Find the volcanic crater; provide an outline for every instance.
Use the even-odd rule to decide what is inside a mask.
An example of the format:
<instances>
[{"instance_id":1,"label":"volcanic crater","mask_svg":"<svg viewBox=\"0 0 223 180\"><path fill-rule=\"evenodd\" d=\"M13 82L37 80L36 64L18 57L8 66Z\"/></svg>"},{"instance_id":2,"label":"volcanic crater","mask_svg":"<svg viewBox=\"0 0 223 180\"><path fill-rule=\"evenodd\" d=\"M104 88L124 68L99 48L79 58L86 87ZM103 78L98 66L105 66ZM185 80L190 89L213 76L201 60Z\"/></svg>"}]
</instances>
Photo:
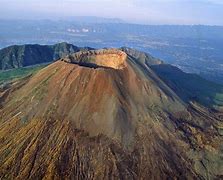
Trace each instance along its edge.
<instances>
[{"instance_id":1,"label":"volcanic crater","mask_svg":"<svg viewBox=\"0 0 223 180\"><path fill-rule=\"evenodd\" d=\"M83 51L79 52L69 55L61 60L68 63L77 64L81 66L83 66L93 68L97 68L102 67L107 68L118 69L122 69L126 67L126 63L127 55L126 53L120 50L116 49L99 49L101 50L97 50Z\"/></svg>"},{"instance_id":2,"label":"volcanic crater","mask_svg":"<svg viewBox=\"0 0 223 180\"><path fill-rule=\"evenodd\" d=\"M222 136L216 127L221 127L222 119L215 113L196 103L186 103L156 74L149 65L161 63L138 53L113 49L84 51L70 55L47 66L35 74L17 81L4 89L0 89L0 179L87 179L91 180L112 179L127 179L131 180L140 179L155 179L159 180L168 179L222 179ZM179 89L180 93L184 93L184 89ZM178 85L174 88L182 87Z\"/></svg>"}]
</instances>

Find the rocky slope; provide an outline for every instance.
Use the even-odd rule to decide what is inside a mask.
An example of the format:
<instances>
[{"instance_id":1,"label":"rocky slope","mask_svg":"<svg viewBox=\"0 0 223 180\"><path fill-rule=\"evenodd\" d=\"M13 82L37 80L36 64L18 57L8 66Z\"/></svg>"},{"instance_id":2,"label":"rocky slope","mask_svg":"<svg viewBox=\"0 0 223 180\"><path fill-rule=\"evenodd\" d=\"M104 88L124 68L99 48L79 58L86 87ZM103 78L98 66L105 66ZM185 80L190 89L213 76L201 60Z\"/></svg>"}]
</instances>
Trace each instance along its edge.
<instances>
[{"instance_id":1,"label":"rocky slope","mask_svg":"<svg viewBox=\"0 0 223 180\"><path fill-rule=\"evenodd\" d=\"M122 69L126 67L126 64L127 54L119 50L115 49L104 49L100 50L94 50L82 52L81 50L80 52L67 56L61 60L69 63L78 64L83 66L96 67L94 68L100 67L118 69Z\"/></svg>"},{"instance_id":2,"label":"rocky slope","mask_svg":"<svg viewBox=\"0 0 223 180\"><path fill-rule=\"evenodd\" d=\"M218 179L223 178L222 170L223 166L222 160L223 144L222 128L223 124L223 114L219 111L212 111L196 103L185 102L166 84L161 80L148 64L118 50L99 50L73 54L53 63L32 76L11 84L0 90L0 175L0 179ZM119 68L119 64L126 64ZM89 63L95 65L89 67ZM110 59L116 63L111 63Z\"/></svg>"}]
</instances>

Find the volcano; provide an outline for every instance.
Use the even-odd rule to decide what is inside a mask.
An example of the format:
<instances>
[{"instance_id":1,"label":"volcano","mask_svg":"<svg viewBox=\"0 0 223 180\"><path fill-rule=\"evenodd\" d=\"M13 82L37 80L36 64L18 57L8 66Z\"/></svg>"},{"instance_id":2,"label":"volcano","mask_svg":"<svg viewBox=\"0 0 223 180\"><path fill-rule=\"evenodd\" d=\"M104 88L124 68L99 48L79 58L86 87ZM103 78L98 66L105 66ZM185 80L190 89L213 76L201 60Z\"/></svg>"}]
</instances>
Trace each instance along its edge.
<instances>
[{"instance_id":1,"label":"volcano","mask_svg":"<svg viewBox=\"0 0 223 180\"><path fill-rule=\"evenodd\" d=\"M219 129L222 124L222 114L195 103L189 103L184 101L166 84L159 77L151 68L147 61L140 61L122 50L114 49L103 49L78 52L67 56L49 65L34 75L15 82L7 87L1 89L0 120L0 179L7 179L211 179L223 177L222 148L223 137Z\"/></svg>"}]
</instances>

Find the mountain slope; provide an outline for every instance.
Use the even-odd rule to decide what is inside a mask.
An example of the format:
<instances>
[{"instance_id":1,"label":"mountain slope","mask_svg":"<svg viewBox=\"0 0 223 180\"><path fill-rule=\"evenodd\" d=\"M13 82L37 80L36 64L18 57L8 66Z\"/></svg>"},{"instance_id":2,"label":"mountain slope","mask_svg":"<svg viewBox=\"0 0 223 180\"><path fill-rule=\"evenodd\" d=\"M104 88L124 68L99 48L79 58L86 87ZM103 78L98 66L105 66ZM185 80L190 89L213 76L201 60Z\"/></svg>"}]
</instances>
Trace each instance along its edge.
<instances>
[{"instance_id":1,"label":"mountain slope","mask_svg":"<svg viewBox=\"0 0 223 180\"><path fill-rule=\"evenodd\" d=\"M84 50L86 48L80 48L75 46L71 44L63 43L58 43L60 44L50 45L37 45L39 44L33 45L25 45L17 46L19 45L10 46L6 48L0 50L0 70L12 69L13 68L23 67L49 62L51 62L67 55L71 53L77 52L81 50Z\"/></svg>"},{"instance_id":2,"label":"mountain slope","mask_svg":"<svg viewBox=\"0 0 223 180\"><path fill-rule=\"evenodd\" d=\"M71 44L65 43L57 43L59 44L51 45L37 45L39 44L32 45L26 44L28 45L16 45L7 47L0 50L0 70L4 70L35 65L53 61L61 58L66 56L67 55L80 51L91 50L93 50L93 48L86 47L84 48L78 47ZM123 47L124 48L119 48L123 51L134 58L135 58L141 62L145 62L148 65L160 64L163 62L159 60L146 53L138 51L134 49Z\"/></svg>"},{"instance_id":3,"label":"mountain slope","mask_svg":"<svg viewBox=\"0 0 223 180\"><path fill-rule=\"evenodd\" d=\"M199 75L185 73L176 67L166 64L159 64L161 65L157 65L151 66L151 67L162 80L178 95L182 99L187 102L192 101L196 101L205 106L213 108L221 108L223 105L223 86L206 80L198 76Z\"/></svg>"},{"instance_id":4,"label":"mountain slope","mask_svg":"<svg viewBox=\"0 0 223 180\"><path fill-rule=\"evenodd\" d=\"M148 66L155 65L163 64L163 61L159 60L160 59L155 58L149 54L141 51L138 51L138 50L126 47L121 47L123 48L119 48L123 51L127 54L128 54L128 56L132 57L141 63L142 63Z\"/></svg>"},{"instance_id":5,"label":"mountain slope","mask_svg":"<svg viewBox=\"0 0 223 180\"><path fill-rule=\"evenodd\" d=\"M187 104L178 96L145 64L119 50L112 49L84 52L71 55L53 63L40 71L32 77L28 77L1 90L0 123L0 177L8 179L33 179L37 178L44 179L70 179L74 178L85 179L169 179L197 179L222 178L223 174L221 170L223 166L221 159L222 149L222 138L221 134L222 116L221 112L214 112L195 104Z\"/></svg>"}]
</instances>

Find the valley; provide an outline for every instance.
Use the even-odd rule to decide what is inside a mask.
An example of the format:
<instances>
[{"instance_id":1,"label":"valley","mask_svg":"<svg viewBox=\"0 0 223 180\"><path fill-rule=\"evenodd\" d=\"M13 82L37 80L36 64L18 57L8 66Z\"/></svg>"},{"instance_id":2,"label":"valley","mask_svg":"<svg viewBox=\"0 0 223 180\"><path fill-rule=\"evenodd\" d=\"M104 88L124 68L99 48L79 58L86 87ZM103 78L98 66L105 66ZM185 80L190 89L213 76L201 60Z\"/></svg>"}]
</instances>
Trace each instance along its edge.
<instances>
[{"instance_id":1,"label":"valley","mask_svg":"<svg viewBox=\"0 0 223 180\"><path fill-rule=\"evenodd\" d=\"M204 26L200 25L194 26L160 25L144 25L130 24L119 21L109 21L111 22L101 21L97 23L93 21L75 21L63 20L59 21L45 20L31 21L33 20L13 20L7 21L0 21L0 26L5 28L0 28L0 48L16 44L49 44L47 45L63 42L68 42L77 46L85 47L86 46L98 48L111 47L119 48L119 47L124 46L131 47L146 52L150 53L166 62L176 66L186 72L195 73L209 80L219 83L223 83L223 58L222 48L223 42L223 28L220 26Z\"/></svg>"}]
</instances>

